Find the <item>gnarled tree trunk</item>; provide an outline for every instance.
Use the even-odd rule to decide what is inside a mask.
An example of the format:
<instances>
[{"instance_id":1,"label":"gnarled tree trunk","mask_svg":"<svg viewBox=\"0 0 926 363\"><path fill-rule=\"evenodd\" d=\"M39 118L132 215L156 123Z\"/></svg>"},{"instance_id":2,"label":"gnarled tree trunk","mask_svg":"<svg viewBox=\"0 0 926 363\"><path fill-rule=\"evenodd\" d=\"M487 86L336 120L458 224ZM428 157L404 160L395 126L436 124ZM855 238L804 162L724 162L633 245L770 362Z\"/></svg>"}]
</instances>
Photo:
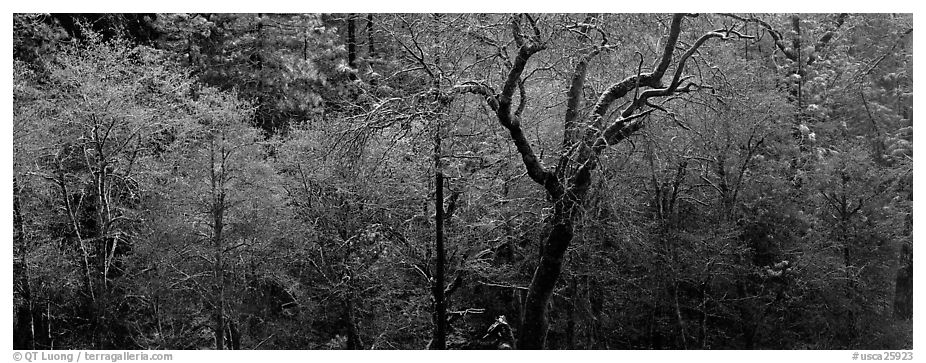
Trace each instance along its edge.
<instances>
[{"instance_id":1,"label":"gnarled tree trunk","mask_svg":"<svg viewBox=\"0 0 926 363\"><path fill-rule=\"evenodd\" d=\"M567 93L563 140L561 156L555 168L548 169L536 155L521 126L521 119L527 96L522 75L531 56L547 48L536 21L529 15L524 14L511 17L510 27L518 52L512 61L500 94L482 82L470 81L454 87L456 93L473 93L483 96L502 126L508 130L510 137L520 156L530 178L544 188L549 200L553 201L553 214L548 218L549 232L543 242L539 261L529 285L516 349L543 349L546 336L548 304L563 268L564 256L573 238L575 225L591 184L591 173L598 164L598 158L605 149L622 141L643 127L646 116L656 110L664 110L661 106L653 105L650 100L702 89L701 85L686 81L691 77L682 77L686 61L710 38L749 37L731 30L716 30L703 35L694 42L679 59L668 85L664 83L663 77L668 71L680 32L681 22L687 14L674 14L661 57L653 71L643 73L641 60L638 73L612 85L600 94L589 117L584 120L579 119L581 104L584 98L584 83L589 62L601 52L612 48L605 39L603 44L589 46L590 50L578 60ZM608 110L614 102L629 95L634 97L612 122ZM515 90L519 91L520 103L513 109L512 101ZM522 32L522 25L525 21L531 28L528 36ZM592 25L582 25L580 31L588 34Z\"/></svg>"}]
</instances>

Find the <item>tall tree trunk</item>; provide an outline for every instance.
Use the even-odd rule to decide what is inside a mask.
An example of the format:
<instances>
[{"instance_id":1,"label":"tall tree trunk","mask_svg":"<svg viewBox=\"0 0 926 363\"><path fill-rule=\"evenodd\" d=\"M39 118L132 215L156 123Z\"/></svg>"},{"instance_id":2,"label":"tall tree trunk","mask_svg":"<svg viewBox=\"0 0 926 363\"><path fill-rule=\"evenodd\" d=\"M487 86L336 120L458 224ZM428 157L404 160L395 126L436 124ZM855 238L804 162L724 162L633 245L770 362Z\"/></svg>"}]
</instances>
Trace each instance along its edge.
<instances>
[{"instance_id":1,"label":"tall tree trunk","mask_svg":"<svg viewBox=\"0 0 926 363\"><path fill-rule=\"evenodd\" d=\"M346 302L347 316L347 350L358 350L363 349L363 344L356 325L353 310L353 298L349 295Z\"/></svg>"},{"instance_id":2,"label":"tall tree trunk","mask_svg":"<svg viewBox=\"0 0 926 363\"><path fill-rule=\"evenodd\" d=\"M236 323L232 320L226 322L226 330L227 328L226 337L226 345L229 350L240 350L240 331Z\"/></svg>"},{"instance_id":3,"label":"tall tree trunk","mask_svg":"<svg viewBox=\"0 0 926 363\"><path fill-rule=\"evenodd\" d=\"M19 252L18 264L14 262L14 274L18 283L21 297L23 301L22 305L18 308L14 338L14 349L35 349L34 306L29 278L27 249L25 245L25 230L21 207L17 180L14 177L13 186L14 196L13 200L14 220L14 251Z\"/></svg>"},{"instance_id":4,"label":"tall tree trunk","mask_svg":"<svg viewBox=\"0 0 926 363\"><path fill-rule=\"evenodd\" d=\"M91 304L95 304L96 298L92 280L90 260L90 256L85 241L82 237L80 225L77 216L77 212L71 202L71 197L65 179L63 168L59 159L58 172L56 182L61 193L64 206L71 226L78 241L79 247L82 253L85 282L91 300Z\"/></svg>"},{"instance_id":5,"label":"tall tree trunk","mask_svg":"<svg viewBox=\"0 0 926 363\"><path fill-rule=\"evenodd\" d=\"M911 319L913 315L913 253L912 248L913 218L912 211L906 214L904 224L904 235L907 241L901 247L901 252L899 257L900 265L895 278L894 313L894 318L900 320ZM912 203L913 197L913 193L912 184L908 184L908 191L906 199Z\"/></svg>"},{"instance_id":6,"label":"tall tree trunk","mask_svg":"<svg viewBox=\"0 0 926 363\"><path fill-rule=\"evenodd\" d=\"M46 325L45 333L46 333L45 339L49 350L54 350L53 328L52 323L53 318L50 309L50 300L46 299L45 319Z\"/></svg>"},{"instance_id":7,"label":"tall tree trunk","mask_svg":"<svg viewBox=\"0 0 926 363\"><path fill-rule=\"evenodd\" d=\"M913 264L912 249L910 245L906 243L902 245L900 257L900 267L897 272L895 284L894 306L893 313L895 319L900 320L912 319L913 313Z\"/></svg>"},{"instance_id":8,"label":"tall tree trunk","mask_svg":"<svg viewBox=\"0 0 926 363\"><path fill-rule=\"evenodd\" d=\"M440 127L438 126L435 133L434 159L435 177L435 246L436 254L434 279L432 283L432 291L434 302L433 321L434 327L432 340L429 349L438 350L446 350L446 327L447 323L445 293L444 289L445 283L445 253L443 237L444 208L443 203L443 176L440 166L441 140L440 135Z\"/></svg>"},{"instance_id":9,"label":"tall tree trunk","mask_svg":"<svg viewBox=\"0 0 926 363\"><path fill-rule=\"evenodd\" d=\"M225 313L224 308L224 287L222 286L224 283L224 275L219 264L217 262L215 269L216 280L218 285L218 292L215 304L215 338L216 350L224 350L225 340L225 321L224 317Z\"/></svg>"},{"instance_id":10,"label":"tall tree trunk","mask_svg":"<svg viewBox=\"0 0 926 363\"><path fill-rule=\"evenodd\" d=\"M252 55L255 68L259 71L263 70L263 64L264 66L263 58L264 48L263 16L264 14L258 12L258 18L256 26L256 34L257 39L256 52ZM259 77L259 82L262 82L262 77ZM258 89L262 88L259 85Z\"/></svg>"},{"instance_id":11,"label":"tall tree trunk","mask_svg":"<svg viewBox=\"0 0 926 363\"><path fill-rule=\"evenodd\" d=\"M798 77L796 87L795 97L797 102L798 110L796 115L797 123L801 123L803 120L803 101L802 88L804 81L805 72L804 71L802 48L802 35L800 26L801 18L797 15L793 15L791 19L794 33L792 40L792 46L797 58L797 73Z\"/></svg>"},{"instance_id":12,"label":"tall tree trunk","mask_svg":"<svg viewBox=\"0 0 926 363\"><path fill-rule=\"evenodd\" d=\"M14 349L35 349L35 334L34 305L25 257L23 255L13 269L16 270L18 283L20 291L20 295L23 301L18 308L14 338Z\"/></svg>"},{"instance_id":13,"label":"tall tree trunk","mask_svg":"<svg viewBox=\"0 0 926 363\"><path fill-rule=\"evenodd\" d=\"M844 174L843 177L842 192L840 196L840 208L836 211L841 219L837 225L837 241L841 243L843 250L844 266L846 283L845 286L845 296L848 307L848 335L850 344L854 344L858 336L856 308L854 301L856 294L856 283L852 274L852 269L854 266L851 244L855 237L849 235L850 222L851 212L850 213L846 192L847 187L846 183L848 179Z\"/></svg>"},{"instance_id":14,"label":"tall tree trunk","mask_svg":"<svg viewBox=\"0 0 926 363\"><path fill-rule=\"evenodd\" d=\"M216 152L214 143L212 144L213 150L211 154L212 161L210 162L212 203L213 225L213 243L215 251L214 275L216 288L215 315L215 344L217 350L223 350L225 345L224 296L223 236L225 200L224 185L225 177L224 160L221 165L218 175L216 172ZM225 149L223 144L219 152L220 157L225 155Z\"/></svg>"},{"instance_id":15,"label":"tall tree trunk","mask_svg":"<svg viewBox=\"0 0 926 363\"><path fill-rule=\"evenodd\" d=\"M904 234L908 241L901 246L901 252L899 257L900 265L895 278L894 313L894 318L900 320L911 319L913 315L913 257L912 244L913 222L912 211L906 214L904 225ZM908 185L907 201L913 202L913 192L912 185Z\"/></svg>"}]
</instances>

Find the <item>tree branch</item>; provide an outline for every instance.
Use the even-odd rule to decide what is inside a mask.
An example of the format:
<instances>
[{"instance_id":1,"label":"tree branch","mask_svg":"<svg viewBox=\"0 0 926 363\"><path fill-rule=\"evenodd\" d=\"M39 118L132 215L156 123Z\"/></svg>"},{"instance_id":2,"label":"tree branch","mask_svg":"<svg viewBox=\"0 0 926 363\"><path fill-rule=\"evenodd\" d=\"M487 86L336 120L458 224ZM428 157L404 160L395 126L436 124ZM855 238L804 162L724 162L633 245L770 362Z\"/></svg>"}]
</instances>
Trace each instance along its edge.
<instances>
[{"instance_id":1,"label":"tree branch","mask_svg":"<svg viewBox=\"0 0 926 363\"><path fill-rule=\"evenodd\" d=\"M681 13L676 13L673 17L668 37L663 50L663 53L657 66L653 72L653 76L657 79L661 79L663 75L667 70L672 58L680 32L681 22L685 15Z\"/></svg>"},{"instance_id":2,"label":"tree branch","mask_svg":"<svg viewBox=\"0 0 926 363\"><path fill-rule=\"evenodd\" d=\"M596 46L584 56L580 60L576 65L567 95L564 125L564 133L563 144L564 148L576 142L578 137L577 128L577 120L583 97L583 91L589 62L602 51L606 47L600 46Z\"/></svg>"},{"instance_id":3,"label":"tree branch","mask_svg":"<svg viewBox=\"0 0 926 363\"><path fill-rule=\"evenodd\" d=\"M664 74L668 69L676 46L681 29L681 22L685 15L686 14L674 14L662 55L653 72L631 76L619 82L612 85L601 94L593 109L593 126L600 129L602 126L602 121L606 114L610 106L614 101L623 97L632 90L642 87L659 88L662 86L660 82Z\"/></svg>"},{"instance_id":4,"label":"tree branch","mask_svg":"<svg viewBox=\"0 0 926 363\"><path fill-rule=\"evenodd\" d=\"M617 90L614 94L626 95L630 90L622 87L630 87L630 81L638 82L642 86L645 79L651 87L655 88L644 91L625 109L621 113L620 117L603 131L594 143L593 150L597 154L610 145L616 144L641 128L643 117L651 113L653 109L637 114L633 114L642 106L648 104L648 99L654 97L662 97L671 95L677 91L679 85L690 77L682 77L686 62L706 41L712 38L727 39L731 34L740 37L750 37L731 30L719 29L703 35L681 56L677 65L671 82L667 88L656 88L651 85L661 83L661 78L652 78L656 72L649 74L649 78L643 78L647 75L629 77L617 85L624 85L611 88ZM614 102L603 95L596 107L601 106L606 110L606 105L602 101ZM600 123L603 113L594 115L596 125ZM635 82L634 88L638 87Z\"/></svg>"},{"instance_id":5,"label":"tree branch","mask_svg":"<svg viewBox=\"0 0 926 363\"><path fill-rule=\"evenodd\" d=\"M552 195L559 195L561 187L556 179L544 166L533 150L529 141L521 128L520 109L513 114L511 110L512 99L515 89L519 88L522 74L530 57L534 54L545 49L545 45L538 43L539 39L528 41L521 33L519 16L512 16L511 21L512 32L516 42L519 46L518 54L515 59L503 85L501 93L493 96L488 86L478 84L474 82L468 82L454 88L454 92L466 92L479 94L485 96L488 104L493 109L500 124L507 129L513 142L521 157L530 178L544 187ZM533 20L528 16L535 33L539 35L539 30Z\"/></svg>"},{"instance_id":6,"label":"tree branch","mask_svg":"<svg viewBox=\"0 0 926 363\"><path fill-rule=\"evenodd\" d=\"M740 21L757 23L765 29L772 38L775 45L787 58L793 61L798 61L797 53L795 49L789 50L785 44L782 34L774 29L771 25L764 21L754 17L750 18L746 18L730 13L722 13L719 15L730 17Z\"/></svg>"},{"instance_id":7,"label":"tree branch","mask_svg":"<svg viewBox=\"0 0 926 363\"><path fill-rule=\"evenodd\" d=\"M656 109L651 109L634 115L623 117L618 120L605 129L595 143L592 149L598 154L609 146L618 143L632 134L642 128L642 118L652 113Z\"/></svg>"},{"instance_id":8,"label":"tree branch","mask_svg":"<svg viewBox=\"0 0 926 363\"><path fill-rule=\"evenodd\" d=\"M836 16L834 22L834 28L827 31L817 42L814 46L813 53L809 57L806 64L811 65L819 59L819 53L824 49L834 36L836 31L843 25L848 15L847 13L841 13Z\"/></svg>"}]
</instances>

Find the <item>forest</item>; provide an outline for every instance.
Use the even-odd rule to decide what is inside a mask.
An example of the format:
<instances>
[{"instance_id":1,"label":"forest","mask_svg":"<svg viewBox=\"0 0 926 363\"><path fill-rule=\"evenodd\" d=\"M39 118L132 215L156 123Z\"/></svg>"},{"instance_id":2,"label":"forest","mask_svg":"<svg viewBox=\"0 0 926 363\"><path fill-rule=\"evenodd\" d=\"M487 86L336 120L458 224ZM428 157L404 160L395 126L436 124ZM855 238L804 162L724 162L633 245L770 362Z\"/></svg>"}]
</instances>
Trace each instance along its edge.
<instances>
[{"instance_id":1,"label":"forest","mask_svg":"<svg viewBox=\"0 0 926 363\"><path fill-rule=\"evenodd\" d=\"M45 14L13 14L13 199L13 349L282 349L309 350L332 349L595 349L912 349L913 309L913 18L912 14L425 14L140 14Z\"/></svg>"}]
</instances>

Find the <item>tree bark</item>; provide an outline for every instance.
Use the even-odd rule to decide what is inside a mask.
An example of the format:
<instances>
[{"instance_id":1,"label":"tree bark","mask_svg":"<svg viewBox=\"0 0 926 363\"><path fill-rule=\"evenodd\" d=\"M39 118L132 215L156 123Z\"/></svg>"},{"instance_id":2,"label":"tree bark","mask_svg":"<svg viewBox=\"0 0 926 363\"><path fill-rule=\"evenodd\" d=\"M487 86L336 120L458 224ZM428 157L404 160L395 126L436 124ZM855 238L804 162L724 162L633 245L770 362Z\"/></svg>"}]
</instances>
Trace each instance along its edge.
<instances>
[{"instance_id":1,"label":"tree bark","mask_svg":"<svg viewBox=\"0 0 926 363\"><path fill-rule=\"evenodd\" d=\"M356 57L357 53L356 44L356 35L355 14L352 13L347 15L347 43L348 57L347 59L349 67L356 70Z\"/></svg>"},{"instance_id":2,"label":"tree bark","mask_svg":"<svg viewBox=\"0 0 926 363\"><path fill-rule=\"evenodd\" d=\"M432 282L432 292L434 300L433 322L434 326L432 339L429 349L436 350L446 350L446 327L447 323L445 293L445 270L444 228L443 185L443 176L440 166L440 157L441 147L440 128L438 127L435 133L434 162L435 174L435 248L436 252L434 280Z\"/></svg>"},{"instance_id":3,"label":"tree bark","mask_svg":"<svg viewBox=\"0 0 926 363\"><path fill-rule=\"evenodd\" d=\"M912 249L909 244L904 244L901 249L900 260L900 267L897 272L895 284L894 307L893 311L895 319L900 320L912 319L913 315L913 266Z\"/></svg>"},{"instance_id":4,"label":"tree bark","mask_svg":"<svg viewBox=\"0 0 926 363\"><path fill-rule=\"evenodd\" d=\"M211 156L210 169L212 201L213 226L213 243L215 251L214 275L216 287L215 318L215 345L217 350L223 350L225 345L224 292L223 237L225 198L224 187L225 175L224 160L225 150L223 145L220 152L222 157L221 168L218 174L216 172L216 162L215 157L216 153L214 142Z\"/></svg>"},{"instance_id":5,"label":"tree bark","mask_svg":"<svg viewBox=\"0 0 926 363\"><path fill-rule=\"evenodd\" d=\"M226 327L227 331L226 336L226 345L229 350L240 350L240 331L236 323L233 320L226 322Z\"/></svg>"},{"instance_id":6,"label":"tree bark","mask_svg":"<svg viewBox=\"0 0 926 363\"><path fill-rule=\"evenodd\" d=\"M797 74L799 78L797 78L795 95L798 108L796 118L797 123L801 123L803 120L803 96L802 91L805 73L803 67L802 40L802 35L800 27L800 17L797 15L792 15L792 26L794 34L792 41L792 45L797 58Z\"/></svg>"},{"instance_id":7,"label":"tree bark","mask_svg":"<svg viewBox=\"0 0 926 363\"><path fill-rule=\"evenodd\" d=\"M912 242L913 223L912 212L906 215L905 219L904 234L908 242L901 245L900 262L900 266L897 272L895 280L894 311L894 317L899 320L912 319L913 315L913 255L912 246L909 242ZM911 186L907 195L907 200L912 202L913 198L912 184Z\"/></svg>"},{"instance_id":8,"label":"tree bark","mask_svg":"<svg viewBox=\"0 0 926 363\"><path fill-rule=\"evenodd\" d=\"M367 16L366 28L367 40L368 51L367 56L372 58L375 54L375 48L374 37L373 33L374 17L372 13L368 13Z\"/></svg>"},{"instance_id":9,"label":"tree bark","mask_svg":"<svg viewBox=\"0 0 926 363\"><path fill-rule=\"evenodd\" d=\"M17 180L14 177L13 186L14 196L13 200L14 218L13 222L14 226L14 250L17 250L19 255L18 263L14 263L14 274L18 283L21 297L23 301L22 305L18 308L14 338L14 349L35 349L34 306L29 278L27 249L25 245L25 233L24 224L21 207Z\"/></svg>"},{"instance_id":10,"label":"tree bark","mask_svg":"<svg viewBox=\"0 0 926 363\"><path fill-rule=\"evenodd\" d=\"M544 243L541 257L530 284L524 308L523 322L519 330L517 349L543 349L546 336L548 303L562 269L563 257L569 244L573 237L574 230L573 221L567 216L560 215L553 218L559 221L553 223L551 230Z\"/></svg>"},{"instance_id":11,"label":"tree bark","mask_svg":"<svg viewBox=\"0 0 926 363\"><path fill-rule=\"evenodd\" d=\"M347 316L347 350L359 350L363 349L363 343L358 331L355 321L353 310L353 297L349 296L346 302Z\"/></svg>"}]
</instances>

